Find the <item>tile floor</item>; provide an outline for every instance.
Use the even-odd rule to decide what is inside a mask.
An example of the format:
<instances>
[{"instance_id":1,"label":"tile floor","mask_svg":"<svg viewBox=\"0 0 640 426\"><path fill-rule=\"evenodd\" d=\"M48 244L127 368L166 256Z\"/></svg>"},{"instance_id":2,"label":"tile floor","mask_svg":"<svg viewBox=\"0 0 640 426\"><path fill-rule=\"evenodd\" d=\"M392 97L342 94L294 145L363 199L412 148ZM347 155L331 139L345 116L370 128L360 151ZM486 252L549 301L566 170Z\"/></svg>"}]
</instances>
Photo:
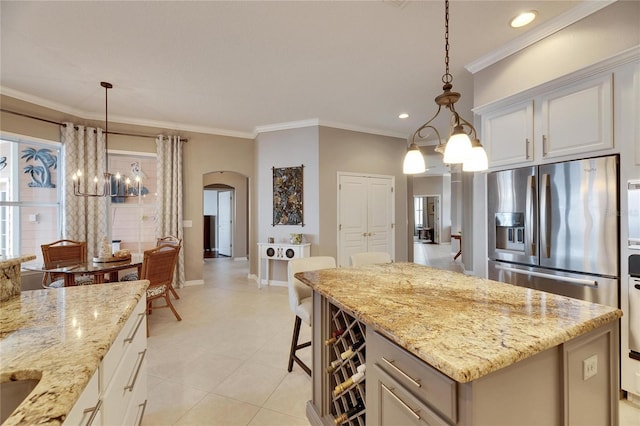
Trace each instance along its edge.
<instances>
[{"instance_id":1,"label":"tile floor","mask_svg":"<svg viewBox=\"0 0 640 426\"><path fill-rule=\"evenodd\" d=\"M291 374L286 371L286 367L293 323L293 318L289 311L286 287L263 287L259 291L255 282L247 279L249 262L218 258L205 260L204 285L179 289L180 299L174 303L184 320L178 323L168 309L156 310L150 318L150 328L148 364L148 404L142 424L147 426L164 425L271 425L285 426L309 425L305 415L305 406L311 395L311 380L296 364ZM451 245L416 244L414 248L416 262L459 272L463 270L460 258L454 262ZM640 410L626 401L620 401L620 426L640 426ZM310 362L310 349L305 349L301 355L306 362ZM308 338L311 329L303 326L303 337Z\"/></svg>"}]
</instances>

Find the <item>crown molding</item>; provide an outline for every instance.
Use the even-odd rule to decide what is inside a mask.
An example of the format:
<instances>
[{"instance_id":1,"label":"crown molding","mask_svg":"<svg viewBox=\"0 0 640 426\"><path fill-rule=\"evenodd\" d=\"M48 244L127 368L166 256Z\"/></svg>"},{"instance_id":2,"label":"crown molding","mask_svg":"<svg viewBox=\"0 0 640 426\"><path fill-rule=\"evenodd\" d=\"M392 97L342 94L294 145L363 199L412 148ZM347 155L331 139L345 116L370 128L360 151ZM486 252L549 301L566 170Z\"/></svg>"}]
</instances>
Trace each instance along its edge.
<instances>
[{"instance_id":1,"label":"crown molding","mask_svg":"<svg viewBox=\"0 0 640 426\"><path fill-rule=\"evenodd\" d=\"M255 127L254 134L256 136L261 133L309 127L320 126L371 134L396 138L407 139L408 135L399 133L357 126L336 122L321 120L316 118L290 122L279 123Z\"/></svg>"},{"instance_id":2,"label":"crown molding","mask_svg":"<svg viewBox=\"0 0 640 426\"><path fill-rule=\"evenodd\" d=\"M594 13L617 1L618 0L604 0L600 1L586 1L558 16L553 18L507 43L501 48L489 53L470 63L465 65L465 69L474 74L527 47L545 38Z\"/></svg>"},{"instance_id":3,"label":"crown molding","mask_svg":"<svg viewBox=\"0 0 640 426\"><path fill-rule=\"evenodd\" d=\"M135 119L127 117L109 114L109 123L117 122L116 123L133 125L179 131L192 132L249 139L254 139L254 135L250 133L202 126L191 126L173 122L151 120ZM4 95L37 105L43 107L51 109L83 119L88 120L103 120L104 116L73 108L63 104L55 102L6 87L0 85L0 93Z\"/></svg>"}]
</instances>

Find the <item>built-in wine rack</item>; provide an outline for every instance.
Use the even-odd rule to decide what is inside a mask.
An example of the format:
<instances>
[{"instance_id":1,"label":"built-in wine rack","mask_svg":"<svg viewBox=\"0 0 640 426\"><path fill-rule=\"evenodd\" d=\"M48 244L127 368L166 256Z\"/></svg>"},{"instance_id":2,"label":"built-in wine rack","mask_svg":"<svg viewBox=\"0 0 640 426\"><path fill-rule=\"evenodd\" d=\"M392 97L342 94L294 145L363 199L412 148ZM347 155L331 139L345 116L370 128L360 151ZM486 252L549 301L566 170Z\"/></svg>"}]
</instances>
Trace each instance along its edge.
<instances>
[{"instance_id":1,"label":"built-in wine rack","mask_svg":"<svg viewBox=\"0 0 640 426\"><path fill-rule=\"evenodd\" d=\"M365 377L366 371L365 362L366 358L365 325L343 310L330 304L331 322L329 332L325 343L329 348L329 364L325 370L329 377L330 388L332 392L331 399L332 403L331 412L336 425L365 426Z\"/></svg>"}]
</instances>

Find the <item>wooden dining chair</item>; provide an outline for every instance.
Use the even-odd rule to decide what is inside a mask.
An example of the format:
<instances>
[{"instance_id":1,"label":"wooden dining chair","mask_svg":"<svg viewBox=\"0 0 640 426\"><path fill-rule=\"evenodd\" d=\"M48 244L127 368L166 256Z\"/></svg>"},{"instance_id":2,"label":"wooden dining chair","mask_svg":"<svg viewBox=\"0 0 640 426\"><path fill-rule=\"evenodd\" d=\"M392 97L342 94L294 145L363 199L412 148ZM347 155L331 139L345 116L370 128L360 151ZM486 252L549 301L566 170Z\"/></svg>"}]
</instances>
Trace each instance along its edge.
<instances>
[{"instance_id":1,"label":"wooden dining chair","mask_svg":"<svg viewBox=\"0 0 640 426\"><path fill-rule=\"evenodd\" d=\"M157 238L156 243L156 247L163 245L169 245L174 246L181 247L182 240L176 237L172 236L164 236L166 237ZM124 281L132 281L140 279L138 276L137 272L132 272L125 275L119 280ZM172 284L169 288L169 290L176 299L180 299L180 298Z\"/></svg>"},{"instance_id":2,"label":"wooden dining chair","mask_svg":"<svg viewBox=\"0 0 640 426\"><path fill-rule=\"evenodd\" d=\"M160 245L160 246L144 252L142 267L140 277L141 280L149 280L150 283L146 293L147 299L147 315L151 314L153 309L162 308L170 308L178 321L182 320L180 316L174 307L169 296L173 281L175 268L178 261L178 257L181 246L167 245ZM154 300L164 298L165 305L154 305ZM149 335L148 320L147 322L147 335Z\"/></svg>"},{"instance_id":3,"label":"wooden dining chair","mask_svg":"<svg viewBox=\"0 0 640 426\"><path fill-rule=\"evenodd\" d=\"M48 244L41 245L43 259L45 266L54 268L58 265L65 266L70 266L76 263L83 263L87 261L87 251L86 242L76 241L65 239ZM59 273L45 272L42 281L43 288L59 288L64 286L64 273ZM94 283L92 276L79 275L75 277L75 285L86 285Z\"/></svg>"}]
</instances>

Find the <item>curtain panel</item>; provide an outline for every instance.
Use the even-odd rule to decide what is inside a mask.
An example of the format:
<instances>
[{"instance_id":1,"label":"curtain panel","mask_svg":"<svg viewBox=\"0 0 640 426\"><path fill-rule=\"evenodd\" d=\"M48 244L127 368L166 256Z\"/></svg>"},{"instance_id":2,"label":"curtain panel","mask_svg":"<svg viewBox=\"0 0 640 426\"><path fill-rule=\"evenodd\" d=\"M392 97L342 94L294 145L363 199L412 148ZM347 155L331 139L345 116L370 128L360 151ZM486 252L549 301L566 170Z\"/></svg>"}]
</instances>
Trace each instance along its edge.
<instances>
[{"instance_id":1,"label":"curtain panel","mask_svg":"<svg viewBox=\"0 0 640 426\"><path fill-rule=\"evenodd\" d=\"M158 192L156 237L158 238L171 235L183 240L183 230L182 226L183 220L183 188L182 184L183 168L183 147L184 141L178 136L165 136L161 135L156 138L157 158L157 188ZM184 261L184 243L180 251L175 273L174 287L179 288L184 287L185 280Z\"/></svg>"},{"instance_id":2,"label":"curtain panel","mask_svg":"<svg viewBox=\"0 0 640 426\"><path fill-rule=\"evenodd\" d=\"M63 156L64 177L63 184L63 238L86 242L88 259L98 256L102 240L107 234L107 215L108 201L107 197L89 197L75 196L72 181L72 175L79 170L83 172L82 191L91 190L87 185L92 185L94 175L101 180L105 172L106 162L105 136L102 129L81 126L66 122L60 128L64 155Z\"/></svg>"}]
</instances>

